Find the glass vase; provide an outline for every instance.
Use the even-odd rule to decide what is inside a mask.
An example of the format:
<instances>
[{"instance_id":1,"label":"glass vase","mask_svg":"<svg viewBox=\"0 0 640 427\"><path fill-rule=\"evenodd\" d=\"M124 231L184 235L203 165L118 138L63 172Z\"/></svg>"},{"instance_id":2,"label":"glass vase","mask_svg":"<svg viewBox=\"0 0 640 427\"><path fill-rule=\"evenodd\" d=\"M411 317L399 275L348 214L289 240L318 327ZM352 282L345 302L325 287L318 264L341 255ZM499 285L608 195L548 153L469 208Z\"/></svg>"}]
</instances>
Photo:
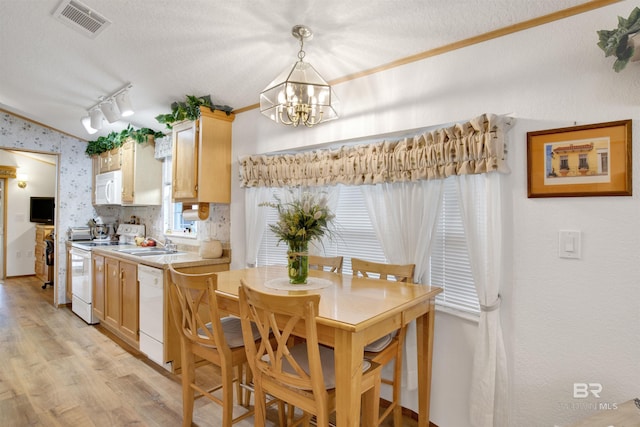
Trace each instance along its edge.
<instances>
[{"instance_id":1,"label":"glass vase","mask_svg":"<svg viewBox=\"0 0 640 427\"><path fill-rule=\"evenodd\" d=\"M292 284L303 284L307 283L308 269L308 242L289 242L289 249L287 253L288 257L288 268L289 282Z\"/></svg>"}]
</instances>

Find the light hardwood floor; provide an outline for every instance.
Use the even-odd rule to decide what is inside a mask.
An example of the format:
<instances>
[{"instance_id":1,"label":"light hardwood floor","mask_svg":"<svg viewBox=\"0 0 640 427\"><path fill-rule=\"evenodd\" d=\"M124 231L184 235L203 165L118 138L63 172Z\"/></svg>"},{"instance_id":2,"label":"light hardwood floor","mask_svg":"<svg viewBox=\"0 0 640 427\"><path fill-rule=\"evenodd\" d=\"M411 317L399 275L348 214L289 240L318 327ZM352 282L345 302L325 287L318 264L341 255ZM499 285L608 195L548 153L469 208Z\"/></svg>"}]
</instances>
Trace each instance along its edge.
<instances>
[{"instance_id":1,"label":"light hardwood floor","mask_svg":"<svg viewBox=\"0 0 640 427\"><path fill-rule=\"evenodd\" d=\"M5 280L0 285L0 426L20 427L25 426L153 426L166 427L181 426L182 411L180 379L156 366L132 349L128 351L107 335L101 328L88 325L65 307L57 308L52 305L53 288L41 289L41 282L30 276ZM196 400L193 421L195 426L220 426L220 408L209 400ZM214 383L218 377L214 367L205 367L202 382ZM249 418L235 426L248 427L253 425L253 419ZM405 420L406 426L416 426L414 420ZM276 419L273 413L270 418Z\"/></svg>"}]
</instances>

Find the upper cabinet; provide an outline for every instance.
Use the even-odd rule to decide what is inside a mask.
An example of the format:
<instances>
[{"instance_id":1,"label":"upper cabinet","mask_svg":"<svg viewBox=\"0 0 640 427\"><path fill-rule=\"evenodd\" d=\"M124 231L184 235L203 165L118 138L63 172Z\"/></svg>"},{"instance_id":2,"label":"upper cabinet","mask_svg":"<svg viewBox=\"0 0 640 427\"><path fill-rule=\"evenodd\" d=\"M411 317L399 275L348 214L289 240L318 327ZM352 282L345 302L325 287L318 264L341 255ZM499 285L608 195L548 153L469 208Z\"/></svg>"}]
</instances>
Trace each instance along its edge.
<instances>
[{"instance_id":1,"label":"upper cabinet","mask_svg":"<svg viewBox=\"0 0 640 427\"><path fill-rule=\"evenodd\" d=\"M122 180L122 205L162 205L162 162L154 158L155 145L150 142L138 143L130 139L123 143L121 148Z\"/></svg>"},{"instance_id":2,"label":"upper cabinet","mask_svg":"<svg viewBox=\"0 0 640 427\"><path fill-rule=\"evenodd\" d=\"M98 157L99 161L98 168L98 173L103 173L121 169L121 154L120 147L115 147L117 148L101 153Z\"/></svg>"},{"instance_id":3,"label":"upper cabinet","mask_svg":"<svg viewBox=\"0 0 640 427\"><path fill-rule=\"evenodd\" d=\"M97 204L95 195L97 186L96 181L96 175L121 170L121 192L122 196L121 205L136 205L145 206L162 204L162 162L154 158L155 147L153 139L148 140L140 144L132 139L127 139L122 146L99 155L93 158L93 166L94 170L93 183L94 189L92 203ZM110 189L111 192L119 190L117 189Z\"/></svg>"},{"instance_id":4,"label":"upper cabinet","mask_svg":"<svg viewBox=\"0 0 640 427\"><path fill-rule=\"evenodd\" d=\"M172 197L174 201L188 203L230 203L231 197L231 147L233 114L229 115L222 111L211 111L205 107L201 107L201 117L194 121L185 121L173 125L173 168Z\"/></svg>"}]
</instances>

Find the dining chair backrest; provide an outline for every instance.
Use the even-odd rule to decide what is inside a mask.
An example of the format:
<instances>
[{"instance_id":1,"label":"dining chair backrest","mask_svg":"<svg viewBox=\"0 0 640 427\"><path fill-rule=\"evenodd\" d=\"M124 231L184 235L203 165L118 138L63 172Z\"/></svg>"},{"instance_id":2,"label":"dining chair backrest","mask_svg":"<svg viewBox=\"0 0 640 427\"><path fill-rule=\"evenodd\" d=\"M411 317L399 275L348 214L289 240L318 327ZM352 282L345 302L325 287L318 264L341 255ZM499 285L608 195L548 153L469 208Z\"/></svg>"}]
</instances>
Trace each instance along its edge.
<instances>
[{"instance_id":1,"label":"dining chair backrest","mask_svg":"<svg viewBox=\"0 0 640 427\"><path fill-rule=\"evenodd\" d=\"M279 295L263 293L252 289L242 283L239 292L241 319L244 333L245 329L250 327L250 322L256 323L262 337L259 342L245 341L245 346L249 363L254 373L254 378L262 384L266 381L272 386L312 391L319 398L326 394L320 358L316 322L320 298L320 294L292 295ZM307 344L308 360L301 363L308 363L306 371L290 353L288 348L294 328L302 328Z\"/></svg>"},{"instance_id":2,"label":"dining chair backrest","mask_svg":"<svg viewBox=\"0 0 640 427\"><path fill-rule=\"evenodd\" d=\"M326 271L337 273L342 273L343 258L342 256L328 257L309 255L308 260L308 264L310 269L316 269L324 271L326 267L327 269Z\"/></svg>"},{"instance_id":3,"label":"dining chair backrest","mask_svg":"<svg viewBox=\"0 0 640 427\"><path fill-rule=\"evenodd\" d=\"M171 266L169 267L172 286L170 288L170 301L174 317L178 330L184 337L192 342L206 346L221 349L228 349L219 314L218 303L216 296L217 284L217 277L215 273L205 273L193 274L178 272Z\"/></svg>"},{"instance_id":4,"label":"dining chair backrest","mask_svg":"<svg viewBox=\"0 0 640 427\"><path fill-rule=\"evenodd\" d=\"M378 274L380 280L389 280L389 276L393 276L397 282L413 282L413 278L415 269L415 264L394 264L378 263L356 258L352 258L351 261L353 275L356 276L360 275L369 278L371 273Z\"/></svg>"},{"instance_id":5,"label":"dining chair backrest","mask_svg":"<svg viewBox=\"0 0 640 427\"><path fill-rule=\"evenodd\" d=\"M244 335L250 331L253 322L259 330L262 338L258 343L245 339L247 358L253 372L256 402L262 402L269 395L288 403L290 408L287 425L297 425L297 421L309 426L310 417L315 414L317 427L329 427L329 414L336 409L336 390L335 356L333 349L319 344L316 320L318 314L320 299L320 294L286 295L264 293L251 288L242 280L239 292L241 321ZM362 380L359 392L364 396L362 409L364 425L374 425L379 412L379 397L381 378L381 365L364 359L362 365ZM264 421L264 405L256 404L256 420ZM302 410L302 416L295 422L293 407ZM306 341L296 343L295 337L303 336Z\"/></svg>"}]
</instances>

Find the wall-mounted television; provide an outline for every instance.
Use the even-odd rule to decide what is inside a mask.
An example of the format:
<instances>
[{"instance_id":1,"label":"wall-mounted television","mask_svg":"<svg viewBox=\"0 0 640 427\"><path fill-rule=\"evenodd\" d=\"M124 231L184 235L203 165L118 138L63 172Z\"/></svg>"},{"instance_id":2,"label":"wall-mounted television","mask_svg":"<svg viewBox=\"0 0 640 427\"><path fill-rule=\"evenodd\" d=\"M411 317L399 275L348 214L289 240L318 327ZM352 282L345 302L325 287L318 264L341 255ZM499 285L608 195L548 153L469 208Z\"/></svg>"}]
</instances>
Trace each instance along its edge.
<instances>
[{"instance_id":1,"label":"wall-mounted television","mask_svg":"<svg viewBox=\"0 0 640 427\"><path fill-rule=\"evenodd\" d=\"M54 224L55 201L55 197L30 197L30 222L34 223L49 224Z\"/></svg>"}]
</instances>

